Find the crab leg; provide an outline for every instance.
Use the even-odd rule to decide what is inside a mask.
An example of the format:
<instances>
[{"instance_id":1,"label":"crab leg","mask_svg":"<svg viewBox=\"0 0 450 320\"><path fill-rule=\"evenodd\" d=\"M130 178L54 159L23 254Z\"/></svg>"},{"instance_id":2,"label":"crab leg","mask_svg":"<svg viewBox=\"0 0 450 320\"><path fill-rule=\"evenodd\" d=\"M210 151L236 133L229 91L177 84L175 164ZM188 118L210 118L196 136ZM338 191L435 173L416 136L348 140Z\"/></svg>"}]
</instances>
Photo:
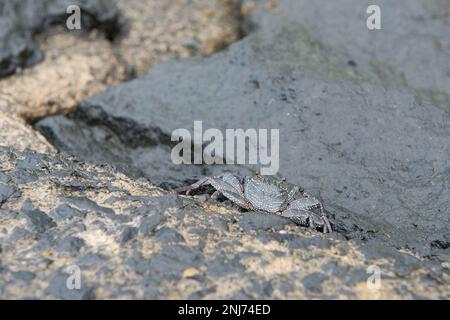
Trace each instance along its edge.
<instances>
[{"instance_id":1,"label":"crab leg","mask_svg":"<svg viewBox=\"0 0 450 320\"><path fill-rule=\"evenodd\" d=\"M212 194L211 199L216 200L218 199L221 194L221 193L220 191L216 191Z\"/></svg>"},{"instance_id":2,"label":"crab leg","mask_svg":"<svg viewBox=\"0 0 450 320\"><path fill-rule=\"evenodd\" d=\"M209 184L210 177L204 177L197 182L193 184L175 189L175 192L178 193L186 193L186 195L189 195L190 192L199 188L207 184Z\"/></svg>"},{"instance_id":3,"label":"crab leg","mask_svg":"<svg viewBox=\"0 0 450 320\"><path fill-rule=\"evenodd\" d=\"M328 229L328 233L332 233L333 232L331 226L331 225L324 211L323 205L321 203L319 207L320 211L321 217L324 222L326 226L326 228L324 228L324 233L326 233L325 229Z\"/></svg>"},{"instance_id":4,"label":"crab leg","mask_svg":"<svg viewBox=\"0 0 450 320\"><path fill-rule=\"evenodd\" d=\"M323 233L327 233L327 229L328 231L328 233L332 233L332 230L331 225L327 217L326 216L323 205L319 202L318 206L319 208L321 217L325 224L323 229ZM308 193L304 192L303 194L306 198L310 198L311 197Z\"/></svg>"}]
</instances>

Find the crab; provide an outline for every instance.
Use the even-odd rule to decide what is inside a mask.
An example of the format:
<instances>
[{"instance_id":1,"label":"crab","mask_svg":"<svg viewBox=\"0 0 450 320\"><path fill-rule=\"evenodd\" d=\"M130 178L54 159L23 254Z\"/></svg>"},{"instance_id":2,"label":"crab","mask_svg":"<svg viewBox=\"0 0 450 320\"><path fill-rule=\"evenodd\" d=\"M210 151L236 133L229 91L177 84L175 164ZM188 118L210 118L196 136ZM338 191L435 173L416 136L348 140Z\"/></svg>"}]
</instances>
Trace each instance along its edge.
<instances>
[{"instance_id":1,"label":"crab","mask_svg":"<svg viewBox=\"0 0 450 320\"><path fill-rule=\"evenodd\" d=\"M175 189L177 193L184 193L188 195L193 191L207 185L211 185L216 190L210 198L215 199L222 195L240 207L246 210L270 214L276 214L282 217L287 218L299 225L308 226L312 229L320 228L325 233L332 232L331 225L325 213L322 203L317 199L307 194L303 188L288 183L284 180L280 181L272 181L261 176L251 177L245 177L242 184L238 178L231 174L227 173L219 176L205 177L193 184ZM318 209L318 213L314 212L313 209Z\"/></svg>"}]
</instances>

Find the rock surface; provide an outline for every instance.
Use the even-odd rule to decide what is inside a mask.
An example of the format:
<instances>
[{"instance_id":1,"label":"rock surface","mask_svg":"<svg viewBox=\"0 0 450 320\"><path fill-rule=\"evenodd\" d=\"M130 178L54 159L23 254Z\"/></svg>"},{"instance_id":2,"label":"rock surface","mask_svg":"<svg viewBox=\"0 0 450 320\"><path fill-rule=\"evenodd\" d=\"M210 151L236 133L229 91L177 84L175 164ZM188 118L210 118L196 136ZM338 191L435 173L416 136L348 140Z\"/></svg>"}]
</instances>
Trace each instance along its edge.
<instances>
[{"instance_id":1,"label":"rock surface","mask_svg":"<svg viewBox=\"0 0 450 320\"><path fill-rule=\"evenodd\" d=\"M235 0L221 1L197 1L192 6L190 1L180 0L168 2L164 0L148 0L118 1L118 9L114 1L92 0L81 0L70 3L81 5L82 33L65 29L65 25L67 1L59 0L39 1L15 1L0 1L0 19L10 27L0 30L0 42L4 48L0 54L0 76L8 74L20 67L27 67L44 58L42 62L33 67L22 70L16 75L0 80L0 111L19 116L30 122L34 122L48 115L63 114L74 111L81 101L103 90L108 86L118 83L136 75L146 73L149 67L155 63L171 58L178 58L199 55L208 55L237 40L239 36L239 22L235 12L237 5ZM33 37L34 33L42 32L51 26L50 30ZM13 44L26 53L14 51ZM26 59L19 62L13 53ZM27 34L22 38L16 34ZM39 12L36 17L32 16L34 12ZM30 25L21 25L27 21ZM115 42L108 41L114 37ZM95 31L87 32L94 27ZM101 34L98 30L106 31ZM188 42L195 42L194 46Z\"/></svg>"},{"instance_id":2,"label":"rock surface","mask_svg":"<svg viewBox=\"0 0 450 320\"><path fill-rule=\"evenodd\" d=\"M6 299L40 298L77 299L182 299L238 299L371 298L446 298L450 276L448 263L438 256L427 259L416 257L410 252L400 251L379 242L348 241L338 234L325 235L299 227L286 220L275 228L267 228L258 215L243 213L215 202L204 203L193 197L180 197L151 185L143 179L135 180L110 166L93 166L65 156L48 156L27 151L23 152L0 147L0 297ZM369 290L366 283L373 271L366 269L371 265L381 269L381 287ZM74 270L79 271L81 276L81 287L75 291L67 287Z\"/></svg>"},{"instance_id":3,"label":"rock surface","mask_svg":"<svg viewBox=\"0 0 450 320\"><path fill-rule=\"evenodd\" d=\"M198 0L194 1L184 0L167 1L163 0L118 0L118 6L123 14L124 34L115 46L115 50L128 67L131 74L141 76L145 75L151 66L162 61L175 58L184 58L201 55L210 55L238 40L240 33L240 23L238 14L239 0Z\"/></svg>"},{"instance_id":4,"label":"rock surface","mask_svg":"<svg viewBox=\"0 0 450 320\"><path fill-rule=\"evenodd\" d=\"M309 47L328 51L328 58L340 66L346 66L349 73L363 77L365 81L378 82L386 86L399 85L411 88L419 99L449 110L450 100L450 39L447 35L450 31L450 5L448 0L419 0L409 1L407 5L398 1L381 0L376 2L381 11L381 30L375 31L368 30L366 23L368 6L375 4L371 1L349 0L330 1L324 0L315 1L301 0L244 0L244 6L252 8L247 16L247 29L251 30L258 26L267 30L272 29L271 25L283 23L287 25L301 23L302 29L297 31L301 37L311 40Z\"/></svg>"},{"instance_id":5,"label":"rock surface","mask_svg":"<svg viewBox=\"0 0 450 320\"><path fill-rule=\"evenodd\" d=\"M10 116L1 112L0 113L0 146L5 147L12 147L16 149L23 150L27 149L36 151L37 152L50 154L56 152L55 148L38 132L28 125L20 118Z\"/></svg>"},{"instance_id":6,"label":"rock surface","mask_svg":"<svg viewBox=\"0 0 450 320\"><path fill-rule=\"evenodd\" d=\"M194 120L203 120L203 128L233 128L280 129L280 175L320 196L331 216L335 218L337 230L352 239L378 239L398 248L407 248L424 257L449 248L450 186L449 174L450 166L450 119L447 112L419 96L415 89L398 82L391 86L382 83L382 78L348 63L338 48L326 48L314 34L292 17L303 8L302 2L286 1L280 3L275 14L260 17L260 30L211 58L169 62L154 67L148 76L110 89L82 103L77 112L69 117L57 117L44 119L37 126L59 149L89 160L112 163L128 167L128 172L140 176L144 175L158 185L178 185L193 177L231 171L242 176L258 169L253 167L209 166L179 166L172 164L170 154L173 144L170 140L172 132L179 127L192 130ZM354 2L345 1L352 9Z\"/></svg>"},{"instance_id":7,"label":"rock surface","mask_svg":"<svg viewBox=\"0 0 450 320\"><path fill-rule=\"evenodd\" d=\"M65 31L52 30L44 35L39 36L41 47L45 54L43 62L31 68L23 70L20 74L0 80L0 110L6 113L20 117L29 122L34 122L46 116L74 111L80 101L93 95L104 89L109 85L115 84L126 78L126 69L112 52L110 42L101 35L94 32L87 38L83 38L70 34ZM91 45L95 41L95 46Z\"/></svg>"},{"instance_id":8,"label":"rock surface","mask_svg":"<svg viewBox=\"0 0 450 320\"><path fill-rule=\"evenodd\" d=\"M68 5L78 5L84 14L81 15L82 21L82 25L85 30L90 30L94 28L99 28L103 30L108 37L114 37L119 29L119 13L114 3L108 0L76 0L69 3L64 0L1 0L0 5L0 42L2 46L0 53L0 78L13 73L19 68L29 67L42 59L43 55L33 38L35 34L44 31L53 25L65 25L68 16L66 12Z\"/></svg>"},{"instance_id":9,"label":"rock surface","mask_svg":"<svg viewBox=\"0 0 450 320\"><path fill-rule=\"evenodd\" d=\"M121 299L307 299L311 298L448 299L450 276L450 162L448 99L448 2L412 0L407 10L398 3L382 1L383 31L369 33L364 26L367 3L354 0L326 1L280 0L244 1L239 14L235 15L236 1L174 1L170 8L158 0L132 1L118 0L125 28L113 43L97 30L81 37L54 28L36 38L46 56L43 63L0 81L0 298ZM180 127L192 131L193 120L203 120L203 128L267 128L280 129L280 176L304 187L323 202L336 232L326 235L296 225L280 217L244 212L229 202L212 201L207 195L177 196L169 190L201 176L229 171L242 176L256 173L258 166L179 166L171 163L172 131ZM71 115L45 118L35 126L63 153L57 154L40 135L17 118L17 114L32 122L46 115L74 110L80 100L126 78L145 73L149 66L164 59L208 54L238 38L241 30L252 34L211 58L195 58L156 65L146 77L114 87L86 101ZM79 271L82 286L75 291L69 286ZM421 32L407 33L419 24ZM380 273L379 287L374 275Z\"/></svg>"}]
</instances>

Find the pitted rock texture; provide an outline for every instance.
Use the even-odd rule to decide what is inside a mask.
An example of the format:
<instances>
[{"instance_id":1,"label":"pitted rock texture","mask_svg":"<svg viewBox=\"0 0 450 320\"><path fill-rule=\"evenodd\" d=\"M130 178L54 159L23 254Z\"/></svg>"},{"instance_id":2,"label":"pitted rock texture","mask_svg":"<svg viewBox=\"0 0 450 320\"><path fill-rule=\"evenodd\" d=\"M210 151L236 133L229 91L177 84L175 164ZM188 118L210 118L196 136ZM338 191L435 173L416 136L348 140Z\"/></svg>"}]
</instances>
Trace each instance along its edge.
<instances>
[{"instance_id":1,"label":"pitted rock texture","mask_svg":"<svg viewBox=\"0 0 450 320\"><path fill-rule=\"evenodd\" d=\"M288 18L302 8L291 1L291 7L279 6L273 19L269 17L255 33L210 58L170 62L155 66L146 77L110 89L82 103L77 112L68 117L54 117L43 120L37 126L59 149L87 160L112 163L127 167L129 172L138 176L144 175L157 185L170 186L184 184L186 179L230 171L242 177L260 168L250 167L173 165L171 158L171 133L180 127L192 131L194 120L203 120L203 129L214 128L222 130L235 128L280 129L280 176L289 178L290 182L304 187L320 198L331 215L335 218L338 231L350 238L386 240L393 247L409 248L420 255L426 256L449 248L450 188L450 143L450 117L445 110L418 95L416 90L402 84L385 85L368 73L356 73L353 65L330 51L302 25ZM283 12L289 12L283 20Z\"/></svg>"},{"instance_id":2,"label":"pitted rock texture","mask_svg":"<svg viewBox=\"0 0 450 320\"><path fill-rule=\"evenodd\" d=\"M83 299L181 299L244 299L357 298L446 298L450 274L448 262L441 257L419 258L411 253L390 248L379 242L347 241L337 234L326 235L296 226L288 221L273 228L264 228L264 220L257 214L246 213L210 200L178 196L155 187L143 179L135 180L109 166L93 166L62 155L50 156L0 147L0 297L4 299L34 298ZM368 290L367 280L371 274L366 271L373 264L381 270L381 288ZM67 281L75 269L81 272L81 289L68 290Z\"/></svg>"}]
</instances>

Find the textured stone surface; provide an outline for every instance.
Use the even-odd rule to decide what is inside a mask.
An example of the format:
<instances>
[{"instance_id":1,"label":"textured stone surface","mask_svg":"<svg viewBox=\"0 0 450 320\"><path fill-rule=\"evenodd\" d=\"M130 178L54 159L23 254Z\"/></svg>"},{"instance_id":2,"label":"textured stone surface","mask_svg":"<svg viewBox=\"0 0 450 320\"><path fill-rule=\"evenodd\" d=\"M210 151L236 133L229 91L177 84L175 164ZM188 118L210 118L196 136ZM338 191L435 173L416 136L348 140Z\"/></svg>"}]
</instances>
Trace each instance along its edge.
<instances>
[{"instance_id":1,"label":"textured stone surface","mask_svg":"<svg viewBox=\"0 0 450 320\"><path fill-rule=\"evenodd\" d=\"M49 115L62 114L74 111L79 102L103 90L107 87L148 71L151 65L167 59L210 54L237 40L239 36L239 20L235 13L237 5L235 0L198 1L194 3L184 0L180 0L168 2L164 0L148 0L118 1L118 9L113 0L81 0L69 4L81 4L82 20L82 33L66 30L65 25L67 2L62 0L28 1L6 1L0 2L0 18L12 29L0 34L0 43L5 49L0 52L0 77L4 64L3 74L33 64L43 57L43 61L32 68L27 68L10 77L0 80L0 110L24 118L30 123ZM9 58L9 44L18 46L27 52L19 55L26 57L25 61L8 63L2 61L2 54ZM8 13L12 10L20 17L24 15L31 18L15 20L27 21L35 27L10 22L15 16ZM31 39L31 31L45 31L50 26L54 26L48 31L40 34ZM27 33L25 38L18 37L17 33ZM115 42L107 41L115 35ZM185 43L195 42L195 47ZM94 26L96 30L88 33ZM102 33L97 30L107 31Z\"/></svg>"},{"instance_id":2,"label":"textured stone surface","mask_svg":"<svg viewBox=\"0 0 450 320\"><path fill-rule=\"evenodd\" d=\"M118 0L118 6L123 14L124 34L115 48L133 75L145 75L151 66L159 62L173 58L184 58L201 55L209 55L221 49L238 40L240 33L240 26L238 14L239 0L198 0L194 1L184 0L167 1L163 0Z\"/></svg>"},{"instance_id":3,"label":"textured stone surface","mask_svg":"<svg viewBox=\"0 0 450 320\"><path fill-rule=\"evenodd\" d=\"M429 1L413 0L406 11L397 3L381 1L386 20L380 33L368 33L364 26L366 5L356 1L314 2L287 0L243 1L241 28L253 34L224 51L209 58L169 62L154 67L148 76L108 90L84 102L74 115L46 118L36 126L64 153L56 155L37 142L41 138L20 122L18 140L1 129L0 137L5 136L0 152L0 298L121 299L196 299L413 298L448 298L450 278L449 253L450 172L449 121L447 100L448 38L448 2L441 0ZM243 212L229 202L214 201L201 190L198 195L181 197L163 189L191 182L197 176L232 171L240 176L253 174L259 167L201 166L174 166L170 160L171 132L177 128L192 129L193 120L203 120L204 128L279 128L280 132L280 176L300 185L322 200L337 232L325 235L296 225L280 217ZM226 44L214 39L219 33L223 39L235 39L234 2L200 1L189 7L184 0L174 2L181 7L165 9L162 2L118 2L130 30L110 44L101 34L91 33L91 40L64 39L76 47L84 46L77 63L102 60L94 74L71 94L55 85L60 94L41 100L20 91L21 77L5 78L16 82L14 94L1 95L0 105L13 99L24 99L1 110L18 114L32 121L48 114L71 110L83 96L82 91L92 87L87 96L122 78L103 70L114 70L126 76L143 74L149 65L168 58L210 53L208 47L220 48ZM141 29L167 10L167 24L161 23L173 37L159 35L158 28ZM72 267L80 268L82 278L80 290L69 290L66 284ZM381 273L381 288L371 290L366 281L377 268ZM50 66L72 66L60 74L73 77L75 71L68 58L55 65L48 61ZM42 36L41 44L65 34L54 30ZM83 50L92 50L92 60L83 60ZM107 48L108 60L94 50ZM177 20L178 8L190 13ZM219 31L213 24L230 26ZM203 10L217 5L224 10ZM148 50L148 57L134 46ZM77 154L77 158L68 157L64 152ZM108 164L84 163L81 159ZM151 40L154 31L159 42ZM8 86L2 81L0 91ZM48 107L38 107L36 100Z\"/></svg>"},{"instance_id":4,"label":"textured stone surface","mask_svg":"<svg viewBox=\"0 0 450 320\"><path fill-rule=\"evenodd\" d=\"M341 67L347 66L348 73L366 80L392 86L405 86L411 88L419 98L449 110L450 98L450 39L448 35L450 31L450 3L446 0L419 0L409 1L407 5L399 1L380 0L375 3L371 1L349 0L328 1L322 0L312 2L307 0L244 0L244 7L252 8L246 13L248 30L252 30L258 26L266 30L270 29L270 25L282 23L286 25L300 23L302 28L299 32L301 37L308 37L316 49L326 50L328 57ZM371 31L366 28L367 8L374 3L381 8L381 31Z\"/></svg>"},{"instance_id":5,"label":"textured stone surface","mask_svg":"<svg viewBox=\"0 0 450 320\"><path fill-rule=\"evenodd\" d=\"M259 168L222 166L174 166L170 159L171 133L178 128L192 129L194 120L203 120L203 128L280 128L280 175L305 188L321 198L331 216L335 217L337 229L349 238L380 239L398 247L407 247L422 255L428 255L434 250L448 249L450 200L449 186L450 154L450 119L447 112L418 96L416 90L401 83L392 86L382 85L381 78L373 77L363 69L357 71L331 49L327 49L306 27L290 19L303 8L300 3L287 1L272 18L261 18L261 29L223 52L206 59L168 62L154 67L148 76L110 89L82 103L77 113L70 116L45 119L37 125L61 150L75 154L85 159L128 166L128 171L138 176L144 175L158 185L178 185L193 177L231 171L242 176ZM88 131L91 139L82 139Z\"/></svg>"},{"instance_id":6,"label":"textured stone surface","mask_svg":"<svg viewBox=\"0 0 450 320\"><path fill-rule=\"evenodd\" d=\"M28 149L43 153L50 153L55 152L55 148L38 132L28 125L20 118L8 115L4 113L0 112L0 146L7 147L13 147L21 150Z\"/></svg>"},{"instance_id":7,"label":"textured stone surface","mask_svg":"<svg viewBox=\"0 0 450 320\"><path fill-rule=\"evenodd\" d=\"M198 299L273 298L278 299L321 298L446 298L450 276L448 261L441 257L417 258L410 252L400 251L379 242L348 241L338 234L324 235L295 225L287 221L276 228L248 229L244 227L249 215L216 202L205 203L196 198L180 197L157 188L144 180L135 180L109 166L93 166L65 156L48 156L31 152L21 152L0 147L0 195L7 188L16 189L16 195L0 203L0 240L1 246L0 299L26 298L91 299L144 299L183 298ZM369 290L366 285L369 275L366 271L371 264L379 266L381 273L381 289ZM74 267L79 268L81 275L81 289L73 290L67 289L67 281ZM149 234L138 231L144 220L153 228ZM36 178L29 182L29 176Z\"/></svg>"},{"instance_id":8,"label":"textured stone surface","mask_svg":"<svg viewBox=\"0 0 450 320\"><path fill-rule=\"evenodd\" d=\"M126 77L125 68L114 55L108 41L98 34L92 33L89 38L83 38L70 34L65 31L54 31L39 37L42 49L46 53L44 61L30 69L26 69L20 74L0 80L0 110L4 112L24 118L31 123L48 115L66 113L74 110L80 101L104 89L109 85L115 84Z\"/></svg>"},{"instance_id":9,"label":"textured stone surface","mask_svg":"<svg viewBox=\"0 0 450 320\"><path fill-rule=\"evenodd\" d=\"M64 0L1 0L0 5L0 42L2 45L0 53L0 78L13 73L19 68L27 67L34 64L42 59L43 55L33 37L37 33L44 31L53 25L64 26L68 16L66 10L69 5L78 5L82 11L82 25L85 30L89 30L97 27L103 30L107 36L112 37L116 34L119 28L119 13L114 3L108 0L78 0L69 2Z\"/></svg>"}]
</instances>

